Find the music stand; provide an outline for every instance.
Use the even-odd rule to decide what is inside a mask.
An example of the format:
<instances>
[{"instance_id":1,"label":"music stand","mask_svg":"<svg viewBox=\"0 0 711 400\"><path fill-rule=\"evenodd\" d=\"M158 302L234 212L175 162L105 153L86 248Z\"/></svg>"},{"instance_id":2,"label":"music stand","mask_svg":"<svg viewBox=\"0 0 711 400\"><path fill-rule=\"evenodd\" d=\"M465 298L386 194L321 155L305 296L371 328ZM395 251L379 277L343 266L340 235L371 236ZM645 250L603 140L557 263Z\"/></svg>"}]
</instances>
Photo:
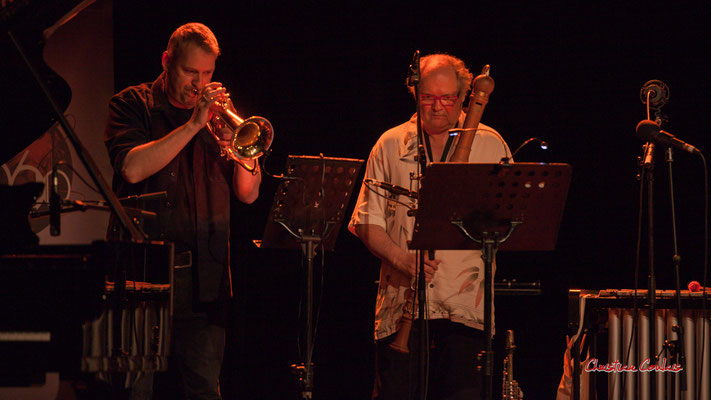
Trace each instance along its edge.
<instances>
[{"instance_id":1,"label":"music stand","mask_svg":"<svg viewBox=\"0 0 711 400\"><path fill-rule=\"evenodd\" d=\"M527 163L500 164L444 163L432 163L428 168L420 190L413 237L409 245L411 249L427 250L442 249L460 250L467 249L481 249L485 265L484 284L485 321L484 328L486 339L484 374L484 399L491 399L493 383L492 378L492 264L497 250L526 251L554 250L561 219L570 182L571 168L569 164L549 164Z\"/></svg>"},{"instance_id":2,"label":"music stand","mask_svg":"<svg viewBox=\"0 0 711 400\"><path fill-rule=\"evenodd\" d=\"M261 248L275 248L296 249L300 247L307 260L306 299L306 354L304 362L298 365L292 365L302 387L302 398L311 400L313 389L312 339L313 333L313 260L319 243L324 251L332 251L360 169L364 161L359 159L301 156L289 155L286 165L286 174L276 191L263 236L261 241L253 241Z\"/></svg>"}]
</instances>

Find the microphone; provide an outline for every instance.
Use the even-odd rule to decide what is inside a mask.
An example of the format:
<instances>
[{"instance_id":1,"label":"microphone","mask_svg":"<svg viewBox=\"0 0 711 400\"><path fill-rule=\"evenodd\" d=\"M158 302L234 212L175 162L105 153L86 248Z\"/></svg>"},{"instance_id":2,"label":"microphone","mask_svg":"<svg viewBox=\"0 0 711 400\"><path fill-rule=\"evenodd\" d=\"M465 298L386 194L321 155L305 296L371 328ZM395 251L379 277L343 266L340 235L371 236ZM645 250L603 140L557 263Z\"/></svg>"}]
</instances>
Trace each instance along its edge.
<instances>
[{"instance_id":1,"label":"microphone","mask_svg":"<svg viewBox=\"0 0 711 400\"><path fill-rule=\"evenodd\" d=\"M51 173L50 192L49 198L50 206L50 236L59 236L61 233L61 202L58 191L58 185L57 166L54 165Z\"/></svg>"},{"instance_id":2,"label":"microphone","mask_svg":"<svg viewBox=\"0 0 711 400\"><path fill-rule=\"evenodd\" d=\"M636 127L636 133L638 137L644 141L652 141L667 146L676 148L693 154L695 153L700 154L699 150L693 146L677 138L673 135L665 131L661 130L659 124L650 120L641 120Z\"/></svg>"},{"instance_id":3,"label":"microphone","mask_svg":"<svg viewBox=\"0 0 711 400\"><path fill-rule=\"evenodd\" d=\"M534 141L538 142L541 149L543 150L547 150L548 148L548 143L545 141L535 137L531 137L523 142L522 144L517 147L511 155L510 157L504 157L501 159L501 163L508 164L511 159L524 147L529 143Z\"/></svg>"},{"instance_id":4,"label":"microphone","mask_svg":"<svg viewBox=\"0 0 711 400\"><path fill-rule=\"evenodd\" d=\"M515 155L525 146L529 143L535 141L539 143L541 149L543 150L547 150L548 148L548 143L545 141L538 138L532 137L525 141L512 153L511 158Z\"/></svg>"},{"instance_id":5,"label":"microphone","mask_svg":"<svg viewBox=\"0 0 711 400\"><path fill-rule=\"evenodd\" d=\"M413 87L420 83L420 51L416 50L413 57L412 61L409 67L409 72L407 82L408 87Z\"/></svg>"},{"instance_id":6,"label":"microphone","mask_svg":"<svg viewBox=\"0 0 711 400\"><path fill-rule=\"evenodd\" d=\"M640 98L643 104L647 104L647 99L649 96L649 107L661 108L669 99L670 94L669 89L666 84L659 80L650 80L644 84L640 91Z\"/></svg>"},{"instance_id":7,"label":"microphone","mask_svg":"<svg viewBox=\"0 0 711 400\"><path fill-rule=\"evenodd\" d=\"M409 190L400 186L394 185L387 182L378 181L373 179L368 178L364 180L367 184L370 184L380 188L384 189L389 192L396 195L402 195L407 196L413 198L418 198L418 193L414 191Z\"/></svg>"},{"instance_id":8,"label":"microphone","mask_svg":"<svg viewBox=\"0 0 711 400\"><path fill-rule=\"evenodd\" d=\"M162 200L167 198L167 191L161 191L159 192L155 192L138 195L130 195L126 197L118 198L119 202L123 203L127 203L131 201L148 200ZM95 204L102 206L106 206L107 204L105 201L101 200Z\"/></svg>"},{"instance_id":9,"label":"microphone","mask_svg":"<svg viewBox=\"0 0 711 400\"><path fill-rule=\"evenodd\" d=\"M121 202L133 201L138 200L154 200L154 199L158 200L167 199L167 191L161 191L159 192L155 192L138 195L133 195L117 199Z\"/></svg>"}]
</instances>

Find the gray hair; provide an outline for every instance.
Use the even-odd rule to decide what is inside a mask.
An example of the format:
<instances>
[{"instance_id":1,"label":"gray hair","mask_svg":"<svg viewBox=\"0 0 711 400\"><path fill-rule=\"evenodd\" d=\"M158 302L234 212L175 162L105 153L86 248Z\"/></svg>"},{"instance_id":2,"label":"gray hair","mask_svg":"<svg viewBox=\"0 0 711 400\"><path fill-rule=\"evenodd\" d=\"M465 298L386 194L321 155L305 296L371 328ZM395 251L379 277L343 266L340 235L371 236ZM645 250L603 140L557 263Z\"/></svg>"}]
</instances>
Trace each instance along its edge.
<instances>
[{"instance_id":1,"label":"gray hair","mask_svg":"<svg viewBox=\"0 0 711 400\"><path fill-rule=\"evenodd\" d=\"M444 67L451 67L454 71L458 81L459 96L463 96L470 89L473 76L462 60L456 57L443 53L435 53L420 58L420 68L421 78L423 78L434 70ZM409 86L408 90L414 97L414 88Z\"/></svg>"}]
</instances>

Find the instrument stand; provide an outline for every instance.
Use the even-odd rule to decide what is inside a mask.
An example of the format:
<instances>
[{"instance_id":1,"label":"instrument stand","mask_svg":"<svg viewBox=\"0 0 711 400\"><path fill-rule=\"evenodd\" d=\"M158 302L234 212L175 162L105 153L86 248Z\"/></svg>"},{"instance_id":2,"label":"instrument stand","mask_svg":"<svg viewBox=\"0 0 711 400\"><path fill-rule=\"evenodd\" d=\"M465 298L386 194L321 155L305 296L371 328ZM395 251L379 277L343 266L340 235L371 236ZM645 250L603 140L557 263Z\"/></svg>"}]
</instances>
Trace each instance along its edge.
<instances>
[{"instance_id":1,"label":"instrument stand","mask_svg":"<svg viewBox=\"0 0 711 400\"><path fill-rule=\"evenodd\" d=\"M678 345L673 347L671 353L673 359L682 367L679 377L679 387L675 388L680 397L687 391L686 368L686 357L684 353L684 332L681 302L681 290L680 267L681 258L678 251L677 231L673 177L673 151L670 146L665 149L666 160L668 168L670 199L670 204L672 220L672 226L673 248L674 254L672 260L674 268L675 280L675 289L677 320L677 324L674 328L676 329L678 337Z\"/></svg>"},{"instance_id":2,"label":"instrument stand","mask_svg":"<svg viewBox=\"0 0 711 400\"><path fill-rule=\"evenodd\" d=\"M420 332L418 364L419 382L425 382L427 378L428 342L428 334L427 319L425 314L426 294L425 261L425 251L419 251L417 255L417 260L416 271L418 315L420 316L418 323ZM421 55L419 50L416 50L409 68L408 74L407 85L413 89L416 106L417 153L416 160L418 164L418 168L416 176L411 175L411 180L415 180L422 179L426 172L427 168L427 157L424 144L424 138L426 134L423 129L421 118L420 89L421 74L420 61ZM419 399L424 400L427 398L426 385L422 384L419 387ZM434 259L434 251L430 249L426 251L427 255L430 259Z\"/></svg>"},{"instance_id":3,"label":"instrument stand","mask_svg":"<svg viewBox=\"0 0 711 400\"><path fill-rule=\"evenodd\" d=\"M656 365L658 361L656 347L656 325L655 321L656 309L656 282L654 266L654 221L653 217L654 213L653 193L654 187L654 162L653 157L654 151L654 147L650 147L649 154L649 162L645 162L643 166L647 181L647 206L648 228L647 232L648 240L648 306L649 312L648 327L650 334L648 350L649 352L650 364ZM650 394L651 398L656 398L657 388L657 375L655 371L650 372ZM679 322L681 320L679 315ZM651 146L651 144L646 145Z\"/></svg>"},{"instance_id":4,"label":"instrument stand","mask_svg":"<svg viewBox=\"0 0 711 400\"><path fill-rule=\"evenodd\" d=\"M301 397L304 399L311 399L313 390L313 364L312 360L313 352L313 335L314 331L313 318L313 262L317 247L328 234L328 228L333 225L328 225L323 237L319 236L303 235L301 231L299 236L295 234L285 226L288 232L301 243L302 250L303 254L307 261L306 300L307 298L305 329L306 327L306 353L304 362L297 364L291 366L293 372L298 376L302 389Z\"/></svg>"},{"instance_id":5,"label":"instrument stand","mask_svg":"<svg viewBox=\"0 0 711 400\"><path fill-rule=\"evenodd\" d=\"M450 222L459 228L466 237L481 246L481 257L484 261L485 272L484 277L484 330L486 338L485 342L484 387L484 399L492 399L493 381L493 360L494 354L492 346L493 316L492 310L493 290L492 286L493 278L493 262L497 251L500 244L506 242L514 231L522 222L520 221L510 221L509 229L503 237L499 238L499 232L480 232L479 238L472 236L461 220L455 220Z\"/></svg>"},{"instance_id":6,"label":"instrument stand","mask_svg":"<svg viewBox=\"0 0 711 400\"><path fill-rule=\"evenodd\" d=\"M485 328L486 339L483 393L483 399L492 399L493 352L491 343L493 327L492 303L493 297L493 262L497 250L534 251L554 250L555 244L570 181L571 169L568 164L549 164L523 163L509 164L431 163L422 183L413 237L409 245L411 249L468 250L481 249L484 262Z\"/></svg>"},{"instance_id":7,"label":"instrument stand","mask_svg":"<svg viewBox=\"0 0 711 400\"><path fill-rule=\"evenodd\" d=\"M290 366L299 379L302 399L312 399L314 386L314 366L312 359L314 346L313 295L313 265L316 249L320 246L322 251L333 250L336 238L344 217L344 212L348 203L363 160L339 158L296 156L288 156L285 176L277 189L262 240L253 242L260 248L282 248L293 249L300 248L307 262L305 290L306 302L305 338L306 340L304 362Z\"/></svg>"}]
</instances>

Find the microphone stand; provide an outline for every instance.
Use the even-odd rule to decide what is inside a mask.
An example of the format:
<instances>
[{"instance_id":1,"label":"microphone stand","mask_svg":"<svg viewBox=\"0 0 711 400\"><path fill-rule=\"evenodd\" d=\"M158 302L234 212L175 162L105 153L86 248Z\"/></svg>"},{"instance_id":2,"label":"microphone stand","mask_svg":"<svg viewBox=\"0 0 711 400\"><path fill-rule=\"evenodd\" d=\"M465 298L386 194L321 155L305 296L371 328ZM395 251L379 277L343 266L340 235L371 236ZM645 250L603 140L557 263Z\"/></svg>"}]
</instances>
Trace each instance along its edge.
<instances>
[{"instance_id":1,"label":"microphone stand","mask_svg":"<svg viewBox=\"0 0 711 400\"><path fill-rule=\"evenodd\" d=\"M655 364L657 360L656 353L656 326L655 322L656 298L656 283L654 269L654 236L653 213L654 209L653 204L653 184L654 180L653 175L654 164L653 155L653 149L645 155L644 167L646 170L647 181L648 213L648 295L649 317L648 322L650 335L649 342L649 351L650 365ZM650 375L650 398L656 398L656 374Z\"/></svg>"},{"instance_id":2,"label":"microphone stand","mask_svg":"<svg viewBox=\"0 0 711 400\"><path fill-rule=\"evenodd\" d=\"M419 383L418 387L420 400L426 400L427 396L427 356L428 348L427 321L425 312L426 298L426 287L424 267L425 267L425 253L420 250L417 257L418 262L417 281L417 291L419 335L418 367L419 375ZM413 177L421 182L427 167L427 159L423 141L424 132L421 123L421 108L419 92L419 85L421 77L420 70L420 51L416 50L411 64L408 79L408 85L414 88L416 108L417 150L418 148L417 156L420 172L419 176ZM434 250L427 251L430 259L434 259ZM418 193L420 188L421 189L418 183Z\"/></svg>"},{"instance_id":3,"label":"microphone stand","mask_svg":"<svg viewBox=\"0 0 711 400\"><path fill-rule=\"evenodd\" d=\"M61 212L62 202L58 192L58 172L57 165L54 164L51 172L50 193L50 215L50 236L59 236L61 233Z\"/></svg>"},{"instance_id":4,"label":"microphone stand","mask_svg":"<svg viewBox=\"0 0 711 400\"><path fill-rule=\"evenodd\" d=\"M676 330L678 336L677 345L672 348L672 354L678 358L678 363L681 367L681 372L679 378L679 390L685 393L687 389L685 365L684 342L684 330L682 320L681 295L680 276L680 262L681 258L678 254L677 232L675 214L674 188L672 171L673 157L673 151L671 147L667 147L665 152L668 169L669 179L670 201L672 221L673 252L674 250L673 262L675 275L675 279L677 318L677 325L671 329Z\"/></svg>"}]
</instances>

